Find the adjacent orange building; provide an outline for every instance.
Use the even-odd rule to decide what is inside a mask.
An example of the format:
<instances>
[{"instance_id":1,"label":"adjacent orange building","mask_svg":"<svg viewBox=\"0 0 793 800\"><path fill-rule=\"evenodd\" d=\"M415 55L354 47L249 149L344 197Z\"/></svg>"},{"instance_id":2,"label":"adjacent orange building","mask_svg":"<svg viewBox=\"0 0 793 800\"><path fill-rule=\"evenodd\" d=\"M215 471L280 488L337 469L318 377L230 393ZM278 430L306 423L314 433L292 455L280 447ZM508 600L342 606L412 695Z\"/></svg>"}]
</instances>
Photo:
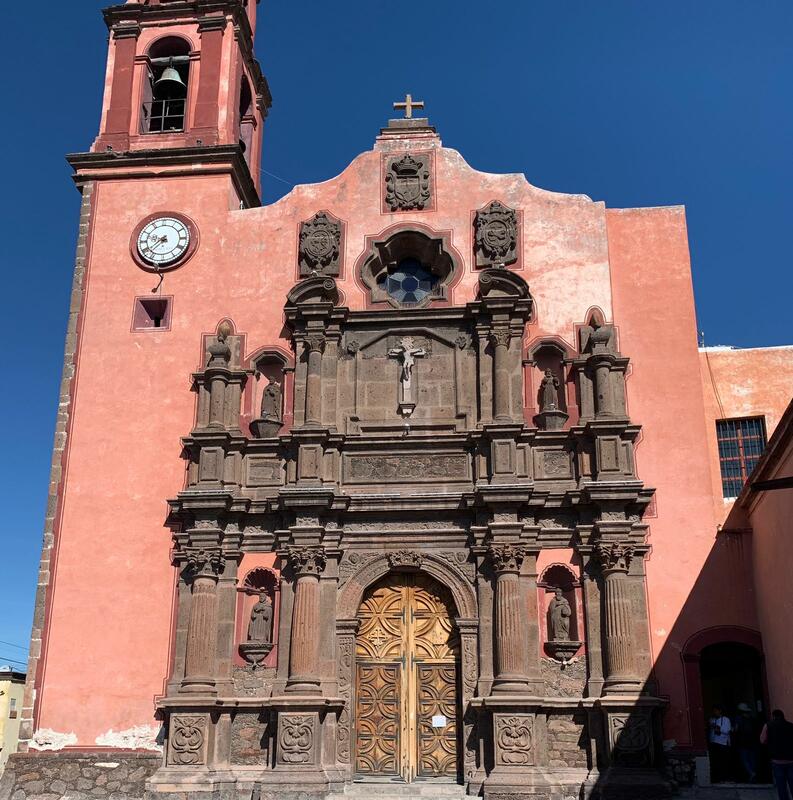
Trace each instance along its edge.
<instances>
[{"instance_id":1,"label":"adjacent orange building","mask_svg":"<svg viewBox=\"0 0 793 800\"><path fill-rule=\"evenodd\" d=\"M565 795L659 797L694 777L694 761L706 755L705 719L710 705L749 703L759 716L790 699L778 670L785 638L773 625L767 586L754 590L758 566L784 557L785 543L758 544L746 528L723 523L791 398L793 348L699 349L683 208L609 209L600 201L535 188L522 176L479 173L448 147L409 97L368 150L331 181L297 187L272 206L259 204L261 135L271 96L252 51L258 4L237 0L147 1L106 8L110 39L100 132L89 151L68 156L83 203L22 730L24 752L11 758L4 785L25 788L34 765L71 797L112 782L130 798L151 792L189 797L325 797L373 780L446 783L450 794L558 798Z\"/></svg>"}]
</instances>

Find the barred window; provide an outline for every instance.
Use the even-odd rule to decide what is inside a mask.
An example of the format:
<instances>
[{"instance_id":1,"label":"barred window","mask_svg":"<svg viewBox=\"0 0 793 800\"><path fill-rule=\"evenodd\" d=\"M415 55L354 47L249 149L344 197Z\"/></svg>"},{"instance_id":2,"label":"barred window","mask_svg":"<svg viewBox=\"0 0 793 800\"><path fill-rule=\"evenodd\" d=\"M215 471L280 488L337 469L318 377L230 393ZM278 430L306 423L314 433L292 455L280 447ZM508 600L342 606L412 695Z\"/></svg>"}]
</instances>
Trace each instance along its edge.
<instances>
[{"instance_id":1,"label":"barred window","mask_svg":"<svg viewBox=\"0 0 793 800\"><path fill-rule=\"evenodd\" d=\"M724 498L733 498L738 496L749 475L757 463L766 443L766 435L764 417L751 417L753 418L717 420L716 424L723 493Z\"/></svg>"}]
</instances>

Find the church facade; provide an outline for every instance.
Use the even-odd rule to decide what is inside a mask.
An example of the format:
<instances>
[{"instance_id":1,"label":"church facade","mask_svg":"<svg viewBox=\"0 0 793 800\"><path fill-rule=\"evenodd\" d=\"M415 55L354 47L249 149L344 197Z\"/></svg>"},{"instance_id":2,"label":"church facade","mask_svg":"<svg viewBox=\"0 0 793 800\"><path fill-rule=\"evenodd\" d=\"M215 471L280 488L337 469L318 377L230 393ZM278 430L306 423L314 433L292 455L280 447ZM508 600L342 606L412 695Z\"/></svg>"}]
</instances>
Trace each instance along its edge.
<instances>
[{"instance_id":1,"label":"church facade","mask_svg":"<svg viewBox=\"0 0 793 800\"><path fill-rule=\"evenodd\" d=\"M319 798L365 793L382 784L489 798L657 798L688 778L705 745L701 677L686 643L740 642L763 649L745 582L728 599L700 591L704 573L718 583L742 546L741 531L717 541L711 432L703 397L684 213L681 208L611 210L587 197L535 189L522 176L479 173L442 142L412 98L340 176L321 184L300 186L271 206L259 206L261 133L271 96L252 51L257 5L239 0L147 1L105 9L111 36L101 128L91 151L68 157L83 199L69 334L22 733L27 751L13 758L10 782L34 768L48 770L70 795L113 783L128 797Z\"/></svg>"}]
</instances>

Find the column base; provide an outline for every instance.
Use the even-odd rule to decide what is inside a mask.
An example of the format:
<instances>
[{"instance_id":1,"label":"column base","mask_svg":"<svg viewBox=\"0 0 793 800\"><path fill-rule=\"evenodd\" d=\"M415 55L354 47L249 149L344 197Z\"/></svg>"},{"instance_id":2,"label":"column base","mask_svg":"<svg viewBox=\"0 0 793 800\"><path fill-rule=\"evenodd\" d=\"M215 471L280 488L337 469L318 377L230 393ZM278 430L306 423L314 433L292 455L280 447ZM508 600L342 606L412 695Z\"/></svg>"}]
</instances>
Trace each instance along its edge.
<instances>
[{"instance_id":1,"label":"column base","mask_svg":"<svg viewBox=\"0 0 793 800\"><path fill-rule=\"evenodd\" d=\"M183 679L180 685L180 693L216 694L216 690L215 679L205 676L197 676Z\"/></svg>"},{"instance_id":2,"label":"column base","mask_svg":"<svg viewBox=\"0 0 793 800\"><path fill-rule=\"evenodd\" d=\"M640 695L644 682L639 679L640 678L628 676L615 676L604 679L603 687L603 693L607 695Z\"/></svg>"}]
</instances>

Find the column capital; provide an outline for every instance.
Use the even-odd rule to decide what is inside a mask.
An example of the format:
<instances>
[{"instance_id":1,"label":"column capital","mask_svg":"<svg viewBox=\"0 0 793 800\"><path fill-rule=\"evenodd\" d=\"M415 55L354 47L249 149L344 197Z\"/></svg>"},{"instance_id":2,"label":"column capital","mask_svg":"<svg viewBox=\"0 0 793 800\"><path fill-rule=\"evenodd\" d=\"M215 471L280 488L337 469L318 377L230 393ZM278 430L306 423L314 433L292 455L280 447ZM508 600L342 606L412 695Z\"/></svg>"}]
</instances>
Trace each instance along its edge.
<instances>
[{"instance_id":1,"label":"column capital","mask_svg":"<svg viewBox=\"0 0 793 800\"><path fill-rule=\"evenodd\" d=\"M520 571L523 561L526 556L526 549L519 545L508 544L498 546L490 545L487 552L489 558L494 567L496 573L506 573L510 572L517 573Z\"/></svg>"},{"instance_id":2,"label":"column capital","mask_svg":"<svg viewBox=\"0 0 793 800\"><path fill-rule=\"evenodd\" d=\"M226 557L220 550L200 548L188 548L186 551L186 569L191 580L201 577L205 577L212 578L216 580L225 567Z\"/></svg>"},{"instance_id":3,"label":"column capital","mask_svg":"<svg viewBox=\"0 0 793 800\"><path fill-rule=\"evenodd\" d=\"M627 573L635 551L633 545L616 542L601 542L596 543L593 550L593 557L599 565L604 575L612 573Z\"/></svg>"},{"instance_id":4,"label":"column capital","mask_svg":"<svg viewBox=\"0 0 793 800\"><path fill-rule=\"evenodd\" d=\"M291 547L287 549L287 556L291 568L297 577L305 575L314 575L318 576L324 571L326 564L326 558L324 549L320 547L309 547L301 548Z\"/></svg>"},{"instance_id":5,"label":"column capital","mask_svg":"<svg viewBox=\"0 0 793 800\"><path fill-rule=\"evenodd\" d=\"M512 334L508 327L498 327L491 330L488 335L489 341L494 347L501 346L508 347L510 343Z\"/></svg>"},{"instance_id":6,"label":"column capital","mask_svg":"<svg viewBox=\"0 0 793 800\"><path fill-rule=\"evenodd\" d=\"M323 352L327 340L324 333L310 333L305 336L303 340L306 349L309 353L316 352Z\"/></svg>"},{"instance_id":7,"label":"column capital","mask_svg":"<svg viewBox=\"0 0 793 800\"><path fill-rule=\"evenodd\" d=\"M141 30L140 23L130 20L118 22L111 27L112 37L114 40L131 38L136 39L140 36Z\"/></svg>"}]
</instances>

